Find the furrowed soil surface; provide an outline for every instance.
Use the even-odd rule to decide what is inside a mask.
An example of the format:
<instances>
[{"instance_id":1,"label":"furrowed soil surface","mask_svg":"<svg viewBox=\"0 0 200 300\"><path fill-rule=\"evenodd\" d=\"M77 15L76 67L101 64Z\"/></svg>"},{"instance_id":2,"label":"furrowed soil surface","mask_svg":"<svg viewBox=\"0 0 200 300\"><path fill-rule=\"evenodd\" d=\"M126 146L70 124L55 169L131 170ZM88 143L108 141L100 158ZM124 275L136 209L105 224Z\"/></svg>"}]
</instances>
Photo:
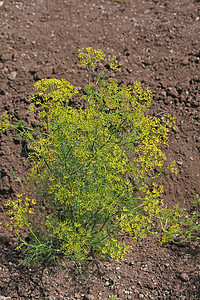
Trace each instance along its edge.
<instances>
[{"instance_id":1,"label":"furrowed soil surface","mask_svg":"<svg viewBox=\"0 0 200 300\"><path fill-rule=\"evenodd\" d=\"M24 0L18 1L6 0L0 2L0 113L6 110L17 118L31 123L33 121L26 111L30 104L28 99L33 90L33 83L40 78L64 78L79 88L83 87L87 80L85 71L78 66L77 49L89 46L102 49L108 55L116 54L122 65L122 72L117 76L120 82L131 84L135 81L141 81L144 87L149 87L153 93L152 114L170 113L176 117L177 129L171 132L169 145L165 152L169 161L177 160L178 175L166 174L165 191L163 196L167 204L172 205L176 202L185 207L190 208L190 199L199 193L200 173L200 156L199 114L200 110L199 77L200 71L199 16L200 2L192 0L132 0L122 1L100 0ZM15 251L16 239L4 226L7 217L3 204L6 199L14 198L16 194L22 192L22 185L29 171L23 149L23 143L12 130L0 135L0 162L1 166L0 195L0 299L108 299L115 294L120 299L198 299L200 295L200 260L199 243L189 242L179 245L170 244L159 247L154 239L150 238L132 244L131 251L120 265L112 260L86 264L82 271L72 263L61 267L40 267L36 269L24 269L19 266L21 252Z\"/></svg>"}]
</instances>

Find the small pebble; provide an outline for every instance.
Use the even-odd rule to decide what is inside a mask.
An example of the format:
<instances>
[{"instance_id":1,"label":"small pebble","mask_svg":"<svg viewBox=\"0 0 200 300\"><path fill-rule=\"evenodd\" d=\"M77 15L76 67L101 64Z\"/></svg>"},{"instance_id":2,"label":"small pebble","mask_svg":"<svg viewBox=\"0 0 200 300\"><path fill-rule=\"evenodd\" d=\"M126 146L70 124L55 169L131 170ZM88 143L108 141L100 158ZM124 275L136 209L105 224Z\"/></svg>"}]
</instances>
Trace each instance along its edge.
<instances>
[{"instance_id":1,"label":"small pebble","mask_svg":"<svg viewBox=\"0 0 200 300\"><path fill-rule=\"evenodd\" d=\"M133 262L129 262L129 266L135 267L135 263L132 261Z\"/></svg>"},{"instance_id":2,"label":"small pebble","mask_svg":"<svg viewBox=\"0 0 200 300\"><path fill-rule=\"evenodd\" d=\"M181 166L183 165L183 163L182 159L179 159L177 162L178 165Z\"/></svg>"},{"instance_id":3,"label":"small pebble","mask_svg":"<svg viewBox=\"0 0 200 300\"><path fill-rule=\"evenodd\" d=\"M85 296L85 299L90 300L95 300L95 299L94 295L90 294L89 294Z\"/></svg>"},{"instance_id":4,"label":"small pebble","mask_svg":"<svg viewBox=\"0 0 200 300\"><path fill-rule=\"evenodd\" d=\"M12 72L7 76L9 80L15 80L16 76L17 76L17 72L15 71Z\"/></svg>"},{"instance_id":5,"label":"small pebble","mask_svg":"<svg viewBox=\"0 0 200 300\"><path fill-rule=\"evenodd\" d=\"M105 283L105 286L109 286L110 284L109 280L108 282L107 280Z\"/></svg>"},{"instance_id":6,"label":"small pebble","mask_svg":"<svg viewBox=\"0 0 200 300\"><path fill-rule=\"evenodd\" d=\"M181 273L180 276L179 276L182 282L188 282L189 280L189 276L185 273Z\"/></svg>"}]
</instances>

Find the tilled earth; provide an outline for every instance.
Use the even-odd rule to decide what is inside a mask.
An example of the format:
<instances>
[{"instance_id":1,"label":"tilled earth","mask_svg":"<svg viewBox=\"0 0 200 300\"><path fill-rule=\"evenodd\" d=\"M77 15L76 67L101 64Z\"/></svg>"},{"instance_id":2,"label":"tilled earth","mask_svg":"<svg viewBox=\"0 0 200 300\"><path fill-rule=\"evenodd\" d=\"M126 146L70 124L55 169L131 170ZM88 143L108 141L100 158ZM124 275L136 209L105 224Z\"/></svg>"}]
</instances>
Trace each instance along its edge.
<instances>
[{"instance_id":1,"label":"tilled earth","mask_svg":"<svg viewBox=\"0 0 200 300\"><path fill-rule=\"evenodd\" d=\"M64 78L80 89L86 82L85 72L78 66L77 50L82 47L90 46L102 49L107 55L116 54L122 65L122 71L118 77L120 82L131 84L135 81L141 81L144 87L150 87L154 99L150 112L155 115L166 111L176 116L177 128L170 135L169 145L165 152L169 161L177 160L178 176L166 174L164 199L169 206L177 202L189 209L190 199L199 193L200 173L200 146L199 123L200 104L199 83L200 50L199 35L199 1L189 0L128 0L124 1L100 0L23 0L19 1L5 0L0 2L0 113L6 110L17 118L32 122L31 117L26 111L30 104L28 99L33 90L33 83L40 78ZM200 260L199 243L189 242L179 246L171 244L161 247L151 238L132 244L132 249L120 265L113 260L87 264L81 269L72 263L57 267L40 267L36 269L24 269L19 266L20 252L15 251L16 239L4 226L6 215L3 204L6 199L13 197L22 190L22 185L28 173L28 166L23 151L23 142L10 130L0 136L0 161L1 167L0 198L0 299L108 299L115 294L120 299L198 299L200 295Z\"/></svg>"}]
</instances>

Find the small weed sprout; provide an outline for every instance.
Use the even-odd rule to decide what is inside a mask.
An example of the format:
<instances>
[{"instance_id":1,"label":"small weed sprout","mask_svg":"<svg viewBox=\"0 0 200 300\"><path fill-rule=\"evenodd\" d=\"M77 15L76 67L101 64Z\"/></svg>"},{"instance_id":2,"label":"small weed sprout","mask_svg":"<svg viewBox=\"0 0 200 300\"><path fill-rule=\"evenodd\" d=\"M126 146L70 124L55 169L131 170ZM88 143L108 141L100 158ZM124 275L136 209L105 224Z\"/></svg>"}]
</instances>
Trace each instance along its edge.
<instances>
[{"instance_id":1,"label":"small weed sprout","mask_svg":"<svg viewBox=\"0 0 200 300\"><path fill-rule=\"evenodd\" d=\"M123 260L130 247L121 240L124 235L133 234L135 239L145 236L150 233L159 236L161 244L174 239L175 234L184 234L187 239L193 237L200 226L195 222L198 214L189 219L185 210L180 209L177 205L170 209L165 207L160 197L163 191L162 187L153 182L167 167L172 173L176 173L175 161L164 167L165 155L159 146L167 145L169 130L175 126L174 118L164 113L162 120L158 116L151 117L148 112L152 99L150 89L143 89L140 83L136 82L133 87L118 84L116 80L108 76L110 69L117 71L121 68L115 56L108 59L109 68L101 70L98 63L106 61L103 51L87 47L79 50L78 54L81 66L89 71L89 78L84 94L79 96L84 106L79 108L71 107L68 103L74 96L78 96L78 90L65 79L43 79L35 83L36 94L31 96L32 105L30 111L40 117L40 126L31 128L24 124L14 123L13 117L5 113L1 117L0 131L4 132L9 127L15 128L23 138L27 140L33 149L28 158L31 163L31 169L27 184L33 181L37 187L38 195L37 201L19 194L15 200L8 200L6 204L10 221L7 225L19 237L20 247L25 246L26 262L30 264L47 261L56 260L60 255L80 262L85 259L99 259L110 256L118 261ZM28 239L23 237L28 235Z\"/></svg>"},{"instance_id":2,"label":"small weed sprout","mask_svg":"<svg viewBox=\"0 0 200 300\"><path fill-rule=\"evenodd\" d=\"M109 296L109 299L113 300L117 300L118 299L117 295L111 295L113 296Z\"/></svg>"}]
</instances>

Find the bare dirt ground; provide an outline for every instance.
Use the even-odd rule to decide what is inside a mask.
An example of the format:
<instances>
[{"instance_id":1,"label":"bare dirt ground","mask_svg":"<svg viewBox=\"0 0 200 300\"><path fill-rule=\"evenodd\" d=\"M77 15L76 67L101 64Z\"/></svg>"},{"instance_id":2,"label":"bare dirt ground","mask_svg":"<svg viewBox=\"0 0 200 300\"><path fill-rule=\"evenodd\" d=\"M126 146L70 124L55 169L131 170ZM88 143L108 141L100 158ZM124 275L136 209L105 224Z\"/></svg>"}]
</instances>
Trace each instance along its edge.
<instances>
[{"instance_id":1,"label":"bare dirt ground","mask_svg":"<svg viewBox=\"0 0 200 300\"><path fill-rule=\"evenodd\" d=\"M188 207L191 198L199 193L200 173L200 146L199 123L200 104L199 83L200 65L199 16L200 2L193 0L128 0L124 1L98 0L23 0L19 1L7 0L0 2L0 113L6 110L17 118L32 122L26 111L30 104L28 99L33 90L33 83L40 78L64 78L81 88L86 81L85 74L78 65L77 50L82 47L90 46L101 49L107 54L116 54L122 65L122 71L117 79L125 84L141 81L144 87L149 87L153 94L152 115L166 111L176 116L177 129L171 133L169 145L165 152L169 161L177 160L178 176L166 174L164 199L170 206L176 202L183 206ZM1 167L0 192L0 299L107 299L115 294L120 299L198 299L200 295L200 259L199 244L191 241L180 246L169 244L161 247L151 238L132 244L132 249L123 262L119 264L114 261L101 261L98 265L91 263L81 270L72 263L57 267L42 267L35 269L24 269L19 266L20 252L15 251L16 239L3 227L6 216L3 204L5 199L12 198L22 189L22 184L28 172L28 167L23 152L23 143L11 130L0 136L0 163ZM22 177L22 183L15 177Z\"/></svg>"}]
</instances>

